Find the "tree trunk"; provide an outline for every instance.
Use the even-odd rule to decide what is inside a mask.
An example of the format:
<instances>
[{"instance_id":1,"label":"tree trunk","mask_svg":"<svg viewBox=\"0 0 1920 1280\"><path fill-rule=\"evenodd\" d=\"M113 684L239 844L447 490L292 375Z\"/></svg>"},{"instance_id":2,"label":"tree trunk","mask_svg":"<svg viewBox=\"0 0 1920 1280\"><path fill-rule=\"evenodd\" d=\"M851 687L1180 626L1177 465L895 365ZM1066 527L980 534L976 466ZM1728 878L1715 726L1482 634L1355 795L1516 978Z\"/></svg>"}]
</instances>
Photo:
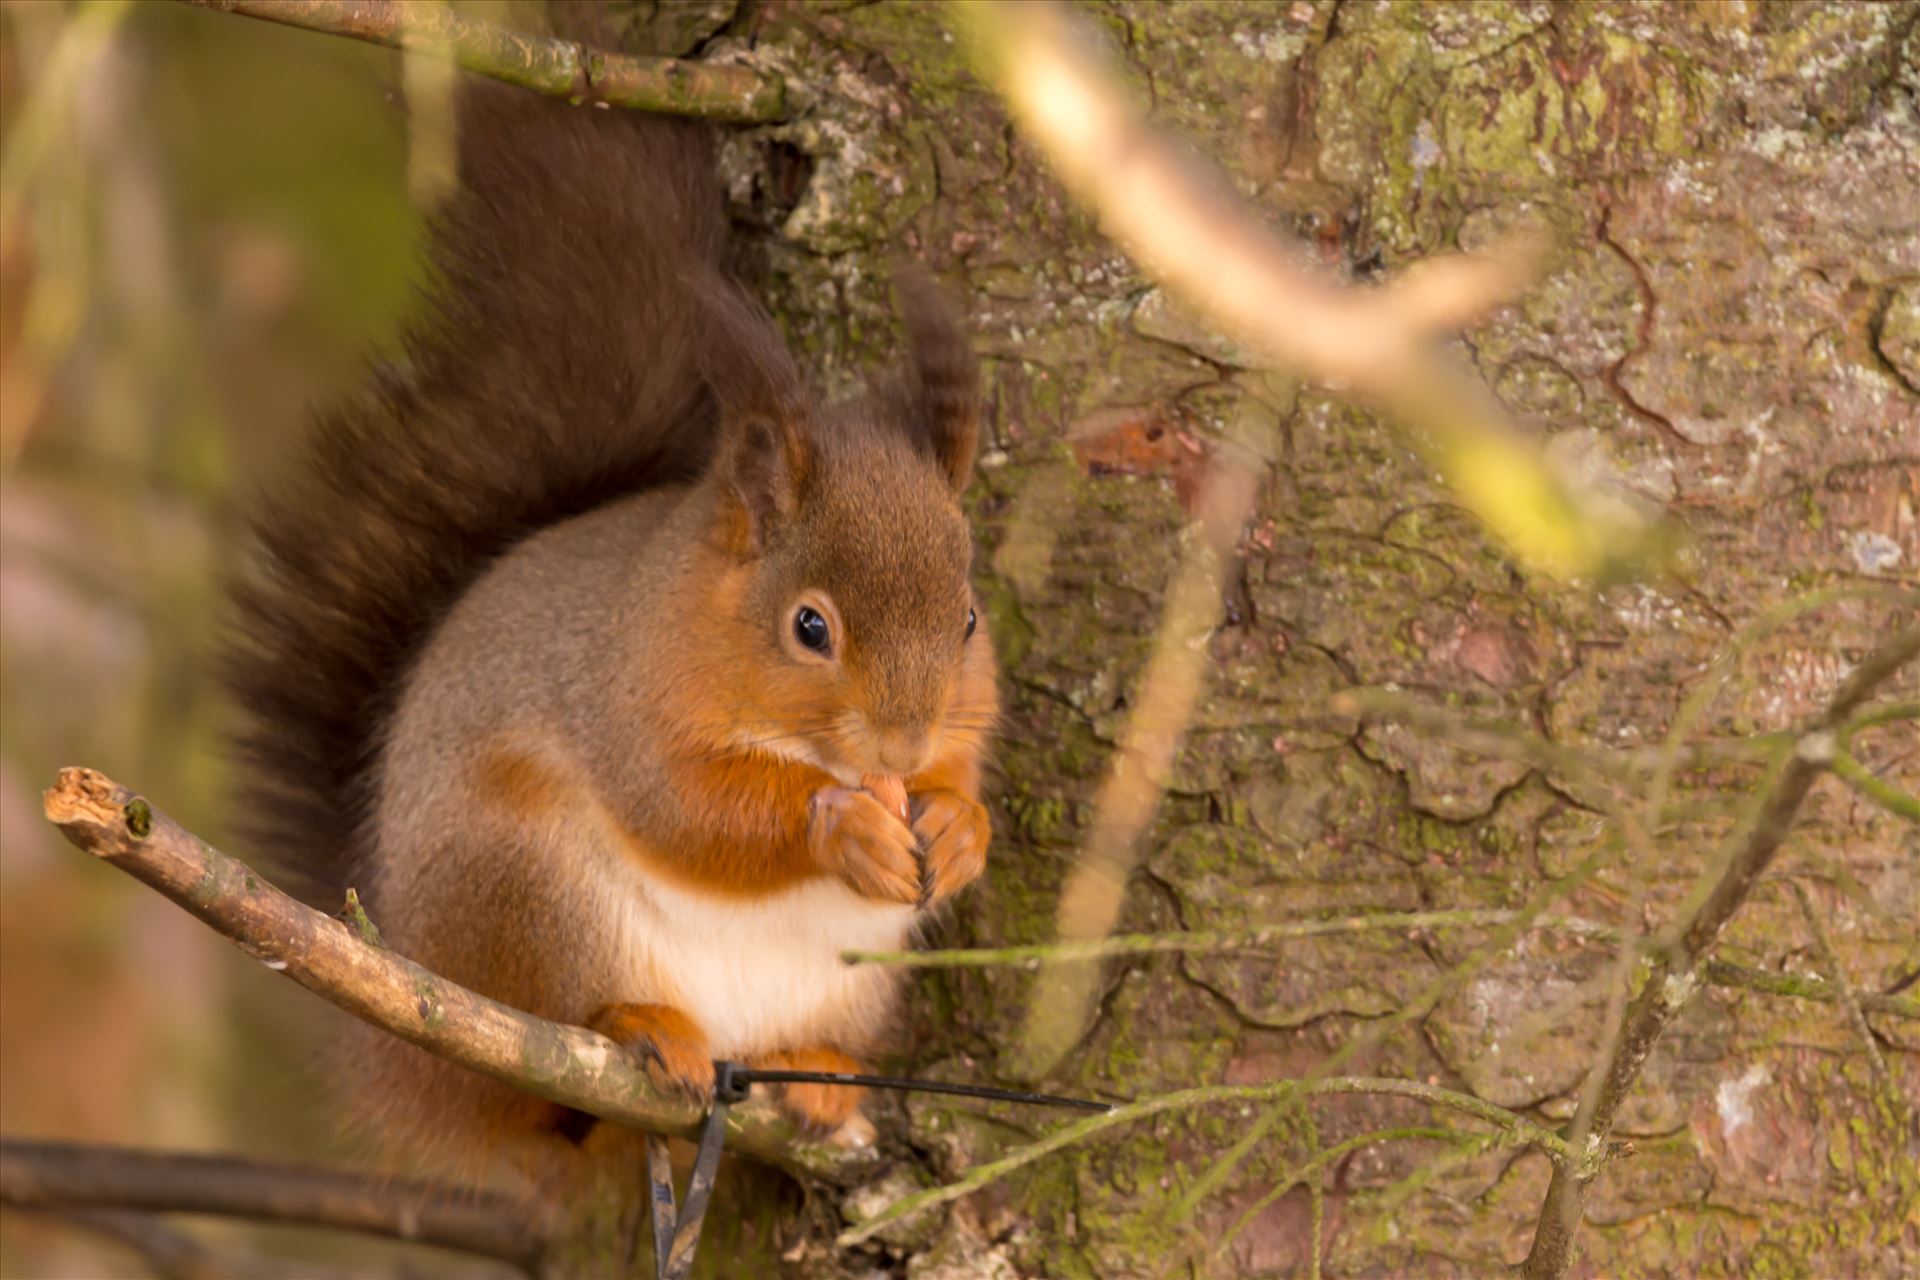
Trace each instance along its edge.
<instances>
[{"instance_id":1,"label":"tree trunk","mask_svg":"<svg viewBox=\"0 0 1920 1280\"><path fill-rule=\"evenodd\" d=\"M1299 388L1210 643L1214 673L1130 892L1125 929L1225 928L1300 916L1515 906L1597 847L1602 797L1580 778L1469 755L1430 735L1331 713L1335 690L1392 683L1582 748L1652 746L1738 630L1798 591L1913 579L1920 486L1920 141L1915 4L1618 7L1471 3L1421 7L1303 2L1269 5L1113 3L1092 9L1153 116L1223 163L1271 218L1362 278L1486 239L1522 209L1546 214L1564 250L1546 281L1465 336L1475 369L1557 454L1606 462L1670 515L1687 543L1672 577L1643 585L1559 584L1519 572L1388 428L1323 388ZM1042 942L1147 651L1203 465L1253 383L1243 355L1189 323L1063 196L925 5L757 6L732 22L809 103L793 123L734 133L726 163L772 304L817 373L846 379L890 345L889 264L922 259L966 306L992 409L975 492L979 590L1008 674L992 865L934 944ZM1637 1151L1607 1167L1587 1200L1581 1271L1747 1273L1789 1258L1832 1272L1889 1273L1915 1248L1915 1138L1890 1126L1860 1043L1837 1007L1718 986L1702 992L1655 1051L1618 1131ZM806 1274L902 1266L909 1276L1306 1272L1314 1199L1303 1186L1260 1208L1217 1256L1208 1253L1305 1149L1289 1117L1190 1209L1182 1199L1258 1114L1222 1111L1163 1116L1047 1160L849 1256L816 1239L788 1261ZM1117 1098L1299 1074L1461 962L1481 936L1458 932L1310 938L1264 953L1109 960L1100 1010L1050 1087ZM1349 1068L1462 1088L1556 1126L1570 1117L1600 1042L1613 947L1545 932L1531 934ZM1416 1140L1367 1147L1332 1167L1322 1206L1327 1272L1487 1273L1526 1255L1550 1170L1540 1154L1456 1157ZM1808 876L1850 982L1872 992L1913 973L1920 904L1913 829L1823 782L1777 869ZM1898 611L1848 596L1757 639L1700 726L1713 737L1783 729L1808 716ZM1032 975L994 968L927 972L912 983L897 1070L1009 1083ZM1055 1121L1051 1115L910 1096L872 1104L903 1155L889 1187L950 1178ZM1731 924L1721 955L1763 969L1819 970L1792 895L1765 887ZM1718 810L1660 832L1645 874L1644 920L1664 922L1732 822ZM1406 1100L1351 1097L1316 1102L1319 1143L1437 1119ZM1636 928L1634 881L1618 859L1554 909ZM1870 1017L1899 1091L1920 1091L1912 1023ZM789 1247L766 1220L706 1264L730 1272ZM1755 784L1756 766L1683 772L1678 794L1703 800ZM1884 737L1874 765L1912 784L1916 757Z\"/></svg>"}]
</instances>

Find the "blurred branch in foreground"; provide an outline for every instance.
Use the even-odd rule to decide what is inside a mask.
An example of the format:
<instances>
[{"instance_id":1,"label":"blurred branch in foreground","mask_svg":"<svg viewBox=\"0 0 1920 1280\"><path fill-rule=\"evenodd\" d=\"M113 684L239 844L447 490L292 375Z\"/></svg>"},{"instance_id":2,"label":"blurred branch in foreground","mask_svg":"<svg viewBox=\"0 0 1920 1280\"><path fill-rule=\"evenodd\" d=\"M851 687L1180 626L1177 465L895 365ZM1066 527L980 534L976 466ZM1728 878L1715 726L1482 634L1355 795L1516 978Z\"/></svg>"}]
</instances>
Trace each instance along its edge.
<instances>
[{"instance_id":1,"label":"blurred branch in foreground","mask_svg":"<svg viewBox=\"0 0 1920 1280\"><path fill-rule=\"evenodd\" d=\"M58 1212L112 1210L209 1214L287 1225L306 1225L353 1231L480 1254L532 1270L545 1244L535 1207L496 1193L443 1187L373 1174L258 1159L146 1151L68 1143L0 1140L0 1203L9 1207ZM104 1223L80 1215L80 1223L111 1228L121 1215L115 1214Z\"/></svg>"},{"instance_id":2,"label":"blurred branch in foreground","mask_svg":"<svg viewBox=\"0 0 1920 1280\"><path fill-rule=\"evenodd\" d=\"M464 16L443 4L409 4L394 0L184 0L195 6L362 40L448 60L468 70L548 95L655 112L745 123L779 120L787 113L783 81L749 66L608 53L567 40L529 35Z\"/></svg>"},{"instance_id":3,"label":"blurred branch in foreground","mask_svg":"<svg viewBox=\"0 0 1920 1280\"><path fill-rule=\"evenodd\" d=\"M87 235L85 149L74 145L76 122L129 7L125 0L97 0L75 8L70 19L61 19L55 5L42 11L16 5L6 16L14 24L52 19L59 27L0 149L0 275L8 294L20 293L18 322L0 324L0 473L12 468L38 418L61 361L85 325L94 255Z\"/></svg>"},{"instance_id":4,"label":"blurred branch in foreground","mask_svg":"<svg viewBox=\"0 0 1920 1280\"><path fill-rule=\"evenodd\" d=\"M1646 558L1657 539L1634 505L1593 485L1574 485L1508 425L1486 389L1440 360L1431 346L1436 331L1460 325L1520 288L1537 270L1548 246L1542 233L1525 232L1490 254L1434 258L1379 291L1343 287L1312 268L1299 247L1271 230L1215 173L1203 170L1124 98L1086 29L1055 5L956 0L950 10L981 64L1068 190L1100 214L1103 226L1142 266L1224 330L1283 366L1356 391L1408 425L1410 438L1478 515L1531 567L1559 575L1601 577ZM1155 811L1198 693L1208 655L1203 641L1215 622L1226 563L1252 506L1259 473L1225 450L1214 462L1198 519L1199 531L1172 580L1155 649L1123 740L1101 790L1082 855L1062 893L1058 922L1063 941L1098 939L1113 928L1137 854L1135 845ZM1025 1026L1022 1069L1039 1073L1058 1060L1083 1027L1098 975L1090 964L1064 962L1041 976Z\"/></svg>"},{"instance_id":5,"label":"blurred branch in foreground","mask_svg":"<svg viewBox=\"0 0 1920 1280\"><path fill-rule=\"evenodd\" d=\"M1059 937L1068 943L1103 939L1116 925L1138 854L1139 839L1157 810L1168 775L1200 694L1211 656L1205 640L1219 622L1226 578L1240 534L1253 509L1261 481L1274 455L1277 411L1272 403L1285 389L1271 376L1242 399L1239 416L1210 461L1199 499L1198 517L1173 576L1150 660L1110 771L1099 793L1084 848L1062 891L1058 912ZM1025 1019L1020 1048L1025 1072L1042 1075L1071 1047L1087 1021L1100 979L1097 963L1070 960L1058 962L1041 978Z\"/></svg>"},{"instance_id":6,"label":"blurred branch in foreground","mask_svg":"<svg viewBox=\"0 0 1920 1280\"><path fill-rule=\"evenodd\" d=\"M44 797L45 814L71 843L135 876L235 942L252 957L344 1009L434 1054L555 1103L657 1134L684 1136L694 1133L705 1109L656 1090L638 1060L601 1035L516 1010L461 987L383 947L362 913L353 927L304 906L189 832L144 799L93 770L68 768ZM789 1169L831 1179L863 1168L863 1154L805 1141L769 1106L741 1106L730 1112L727 1141L731 1148Z\"/></svg>"},{"instance_id":7,"label":"blurred branch in foreground","mask_svg":"<svg viewBox=\"0 0 1920 1280\"><path fill-rule=\"evenodd\" d=\"M1437 356L1434 335L1460 326L1517 292L1540 270L1549 244L1543 232L1522 233L1484 254L1434 257L1378 290L1343 286L1312 267L1301 248L1271 229L1215 172L1200 166L1176 142L1154 130L1122 92L1086 26L1055 4L952 0L954 24L972 42L977 63L1004 95L1023 130L1047 157L1055 174L1144 269L1229 335L1287 368L1356 392L1404 425L1409 440L1524 564L1556 576L1601 578L1649 560L1663 540L1636 504L1612 487L1563 475L1511 426L1487 389Z\"/></svg>"}]
</instances>

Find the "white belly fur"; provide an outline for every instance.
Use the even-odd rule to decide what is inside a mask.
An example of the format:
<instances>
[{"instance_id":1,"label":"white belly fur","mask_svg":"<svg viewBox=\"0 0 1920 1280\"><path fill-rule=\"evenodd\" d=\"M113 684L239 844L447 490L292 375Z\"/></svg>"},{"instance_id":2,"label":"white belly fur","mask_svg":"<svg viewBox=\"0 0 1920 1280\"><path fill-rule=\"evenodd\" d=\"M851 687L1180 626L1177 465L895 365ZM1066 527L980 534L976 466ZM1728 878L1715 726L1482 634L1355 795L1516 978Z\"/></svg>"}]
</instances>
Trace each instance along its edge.
<instances>
[{"instance_id":1,"label":"white belly fur","mask_svg":"<svg viewBox=\"0 0 1920 1280\"><path fill-rule=\"evenodd\" d=\"M856 1044L878 1028L895 985L894 975L883 967L846 965L839 956L846 950L894 950L905 946L917 911L914 907L864 900L838 880L821 877L757 900L737 901L686 891L655 876L629 858L620 858L624 883L612 887L626 969L660 992L647 998L679 1006L705 1028L716 1058L737 1058L777 1050L831 1045L846 1035Z\"/></svg>"}]
</instances>

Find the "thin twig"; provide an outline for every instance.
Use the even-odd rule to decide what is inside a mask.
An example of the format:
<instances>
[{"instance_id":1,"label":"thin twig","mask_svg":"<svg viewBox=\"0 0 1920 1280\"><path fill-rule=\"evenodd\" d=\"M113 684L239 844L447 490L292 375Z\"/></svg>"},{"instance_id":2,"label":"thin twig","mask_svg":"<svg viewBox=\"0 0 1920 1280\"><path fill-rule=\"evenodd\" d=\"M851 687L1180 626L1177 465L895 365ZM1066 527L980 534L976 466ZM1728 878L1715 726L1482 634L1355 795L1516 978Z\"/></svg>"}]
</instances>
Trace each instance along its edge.
<instances>
[{"instance_id":1,"label":"thin twig","mask_svg":"<svg viewBox=\"0 0 1920 1280\"><path fill-rule=\"evenodd\" d=\"M613 54L566 40L529 35L469 17L449 6L401 3L397 0L184 0L194 6L370 42L450 61L468 70L547 95L661 113L746 123L774 121L786 114L784 85L780 79L744 65Z\"/></svg>"},{"instance_id":2,"label":"thin twig","mask_svg":"<svg viewBox=\"0 0 1920 1280\"><path fill-rule=\"evenodd\" d=\"M1882 781L1845 749L1837 749L1832 764L1833 773L1864 798L1910 823L1920 823L1920 798Z\"/></svg>"},{"instance_id":3,"label":"thin twig","mask_svg":"<svg viewBox=\"0 0 1920 1280\"><path fill-rule=\"evenodd\" d=\"M1635 783L1644 775L1665 766L1665 748L1595 748L1557 743L1516 723L1468 718L1449 708L1388 688L1356 687L1339 691L1329 701L1330 710L1342 715L1375 715L1430 733L1450 745L1484 757L1509 760L1570 777L1593 775L1616 785ZM1739 738L1673 746L1674 761L1705 765L1726 762L1749 762L1767 755L1789 735L1763 734Z\"/></svg>"},{"instance_id":4,"label":"thin twig","mask_svg":"<svg viewBox=\"0 0 1920 1280\"><path fill-rule=\"evenodd\" d=\"M905 968L948 969L954 968L1031 967L1048 960L1172 954L1268 951L1277 943L1306 938L1385 932L1493 928L1513 924L1520 913L1502 909L1464 909L1435 912L1380 913L1253 926L1243 930L1173 932L1114 936L1085 942L1025 944L991 948L842 953L845 962ZM1815 976L1775 973L1714 958L1701 969L1707 984L1826 1003L1839 999L1831 984ZM1527 930L1563 934L1595 941L1620 942L1626 935L1614 926L1579 917L1541 915L1528 920ZM1866 1011L1920 1021L1920 999L1860 991L1857 997Z\"/></svg>"},{"instance_id":5,"label":"thin twig","mask_svg":"<svg viewBox=\"0 0 1920 1280\"><path fill-rule=\"evenodd\" d=\"M1265 1210L1289 1192L1306 1177L1316 1175L1326 1167L1353 1151L1388 1141L1433 1140L1469 1145L1479 1152L1487 1149L1486 1145L1515 1145L1511 1140L1466 1131L1423 1127L1405 1127L1366 1132L1314 1153L1289 1169L1224 1231L1210 1254L1216 1265L1221 1261L1233 1242Z\"/></svg>"},{"instance_id":6,"label":"thin twig","mask_svg":"<svg viewBox=\"0 0 1920 1280\"><path fill-rule=\"evenodd\" d=\"M1298 1098L1289 1097L1269 1106L1246 1128L1246 1132L1198 1177L1166 1211L1165 1218L1170 1224L1188 1219L1200 1203L1218 1191L1253 1150L1264 1142L1280 1122L1296 1112L1304 1112L1305 1104Z\"/></svg>"},{"instance_id":7,"label":"thin twig","mask_svg":"<svg viewBox=\"0 0 1920 1280\"><path fill-rule=\"evenodd\" d=\"M1891 722L1920 720L1920 703L1900 703L1875 708L1845 726L1837 735L1836 751L1832 767L1835 774L1864 797L1910 822L1920 823L1920 798L1891 785L1872 773L1853 753L1852 742L1855 735L1868 729Z\"/></svg>"},{"instance_id":8,"label":"thin twig","mask_svg":"<svg viewBox=\"0 0 1920 1280\"><path fill-rule=\"evenodd\" d=\"M1887 1063L1874 1036L1846 973L1845 967L1820 920L1807 890L1798 880L1791 880L1789 885L1830 982L1839 996L1838 1003L1850 1028L1861 1043L1872 1073L1875 1085L1883 1097L1892 1100L1892 1116L1898 1116L1902 1109Z\"/></svg>"},{"instance_id":9,"label":"thin twig","mask_svg":"<svg viewBox=\"0 0 1920 1280\"><path fill-rule=\"evenodd\" d=\"M274 1223L329 1227L449 1248L501 1259L531 1271L540 1257L546 1240L536 1227L542 1216L533 1205L498 1193L435 1185L347 1170L316 1167L275 1160L152 1151L73 1143L0 1140L0 1205L47 1210L103 1209L214 1214Z\"/></svg>"},{"instance_id":10,"label":"thin twig","mask_svg":"<svg viewBox=\"0 0 1920 1280\"><path fill-rule=\"evenodd\" d=\"M1585 1135L1576 1142L1581 1158L1556 1166L1538 1219L1534 1241L1520 1272L1530 1280L1560 1280L1571 1264L1588 1189L1604 1167L1606 1144L1614 1121L1653 1048L1698 988L1702 965L1726 923L1749 896L1794 825L1801 804L1817 778L1830 767L1836 751L1838 732L1874 691L1920 651L1920 624L1904 629L1862 661L1841 684L1820 716L1801 734L1790 758L1779 768L1726 855L1699 881L1675 923L1664 935L1648 980L1626 1015L1625 1025L1609 1056L1591 1107L1583 1106L1570 1131Z\"/></svg>"},{"instance_id":11,"label":"thin twig","mask_svg":"<svg viewBox=\"0 0 1920 1280\"><path fill-rule=\"evenodd\" d=\"M1372 1021L1333 1050L1300 1079L1303 1085L1323 1080L1360 1055L1382 1045L1401 1028L1425 1018L1450 992L1511 946L1547 908L1593 878L1615 851L1610 841L1589 852L1579 864L1534 893L1529 900L1458 963L1435 978L1392 1014ZM1222 1178L1231 1172L1231 1160L1223 1160Z\"/></svg>"},{"instance_id":12,"label":"thin twig","mask_svg":"<svg viewBox=\"0 0 1920 1280\"><path fill-rule=\"evenodd\" d=\"M656 1089L636 1058L595 1032L542 1019L486 998L362 938L361 933L290 898L243 864L213 849L144 799L93 770L68 768L44 797L46 815L70 842L158 890L266 965L353 1014L435 1054L545 1099L650 1132L691 1136L704 1109ZM870 1155L805 1141L770 1107L750 1105L729 1112L729 1146L788 1168L828 1178L845 1177L870 1164Z\"/></svg>"},{"instance_id":13,"label":"thin twig","mask_svg":"<svg viewBox=\"0 0 1920 1280\"><path fill-rule=\"evenodd\" d=\"M1086 960L1122 955L1181 954L1263 950L1285 941L1363 933L1492 928L1513 924L1521 915L1514 910L1465 909L1429 912L1385 912L1258 925L1239 930L1199 931L1120 935L1082 941L1015 945L997 948L842 953L846 962L913 968L1033 967L1047 961ZM1616 940L1622 935L1615 927L1577 916L1532 916L1526 928L1602 940Z\"/></svg>"},{"instance_id":14,"label":"thin twig","mask_svg":"<svg viewBox=\"0 0 1920 1280\"><path fill-rule=\"evenodd\" d=\"M1560 1136L1516 1113L1470 1095L1398 1078L1330 1077L1314 1080L1287 1080L1248 1086L1205 1086L1149 1098L1061 1126L1049 1134L994 1161L976 1166L956 1182L918 1192L890 1203L884 1210L842 1233L835 1242L842 1248L867 1240L891 1223L965 1196L1045 1156L1104 1131L1158 1115L1232 1102L1263 1102L1338 1094L1372 1094L1404 1097L1457 1110L1495 1125L1505 1137L1540 1148L1557 1161L1569 1159L1572 1153Z\"/></svg>"}]
</instances>

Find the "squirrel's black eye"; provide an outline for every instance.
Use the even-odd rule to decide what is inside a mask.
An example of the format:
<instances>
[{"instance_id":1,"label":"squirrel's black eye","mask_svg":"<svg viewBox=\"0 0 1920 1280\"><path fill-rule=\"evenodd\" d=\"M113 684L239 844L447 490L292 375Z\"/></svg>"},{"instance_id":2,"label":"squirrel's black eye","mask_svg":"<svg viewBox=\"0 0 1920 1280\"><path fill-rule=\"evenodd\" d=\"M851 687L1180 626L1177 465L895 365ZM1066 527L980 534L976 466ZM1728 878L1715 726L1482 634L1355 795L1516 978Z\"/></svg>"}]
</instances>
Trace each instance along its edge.
<instances>
[{"instance_id":1,"label":"squirrel's black eye","mask_svg":"<svg viewBox=\"0 0 1920 1280\"><path fill-rule=\"evenodd\" d=\"M968 612L965 632L966 638L971 638L976 629L977 621L975 610L970 607Z\"/></svg>"},{"instance_id":2,"label":"squirrel's black eye","mask_svg":"<svg viewBox=\"0 0 1920 1280\"><path fill-rule=\"evenodd\" d=\"M830 648L830 630L826 619L815 609L803 605L796 612L793 625L795 637L804 648L826 655Z\"/></svg>"}]
</instances>

